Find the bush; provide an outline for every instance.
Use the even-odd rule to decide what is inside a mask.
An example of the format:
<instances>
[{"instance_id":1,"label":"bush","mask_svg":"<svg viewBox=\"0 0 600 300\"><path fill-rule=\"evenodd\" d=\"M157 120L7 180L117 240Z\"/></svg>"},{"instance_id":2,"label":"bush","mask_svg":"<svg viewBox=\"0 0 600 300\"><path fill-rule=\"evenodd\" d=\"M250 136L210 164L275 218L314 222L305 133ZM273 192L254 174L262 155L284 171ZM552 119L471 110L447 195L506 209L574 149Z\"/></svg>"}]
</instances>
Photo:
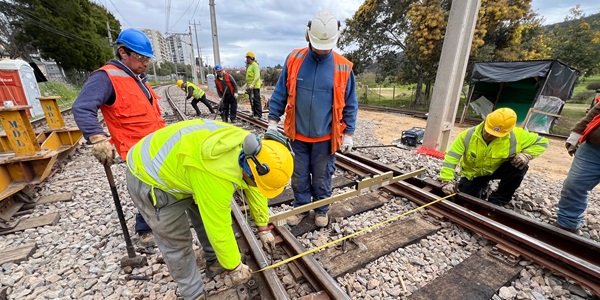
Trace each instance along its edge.
<instances>
[{"instance_id":1,"label":"bush","mask_svg":"<svg viewBox=\"0 0 600 300\"><path fill-rule=\"evenodd\" d=\"M594 91L586 90L587 91L582 91L573 96L570 102L573 103L590 103L593 98L595 97L595 93Z\"/></svg>"},{"instance_id":2,"label":"bush","mask_svg":"<svg viewBox=\"0 0 600 300\"><path fill-rule=\"evenodd\" d=\"M40 92L42 96L58 96L62 97L58 100L59 108L62 109L70 108L82 89L75 86L61 81L47 81L49 82L39 83Z\"/></svg>"},{"instance_id":3,"label":"bush","mask_svg":"<svg viewBox=\"0 0 600 300\"><path fill-rule=\"evenodd\" d=\"M595 91L600 89L600 81L593 81L595 82L590 82L590 83L586 85L586 89L589 90Z\"/></svg>"}]
</instances>

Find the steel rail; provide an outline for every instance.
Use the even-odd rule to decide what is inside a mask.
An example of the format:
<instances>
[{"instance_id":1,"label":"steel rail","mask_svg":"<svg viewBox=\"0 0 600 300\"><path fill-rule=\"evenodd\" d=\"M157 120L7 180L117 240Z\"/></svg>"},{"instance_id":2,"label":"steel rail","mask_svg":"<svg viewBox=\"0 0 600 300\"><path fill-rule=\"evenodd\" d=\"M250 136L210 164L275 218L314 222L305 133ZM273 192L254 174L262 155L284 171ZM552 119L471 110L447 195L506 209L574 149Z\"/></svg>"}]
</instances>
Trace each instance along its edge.
<instances>
[{"instance_id":1,"label":"steel rail","mask_svg":"<svg viewBox=\"0 0 600 300\"><path fill-rule=\"evenodd\" d=\"M445 200L429 208L452 221L465 227L497 243L513 249L525 257L539 264L549 268L574 280L593 291L596 295L600 295L600 244L527 217L509 210L493 205L474 197L461 193L452 201ZM427 189L440 193L440 185L436 182L412 178L392 185L389 189L397 195L407 198L420 205L426 204L440 197L439 195L426 191ZM392 171L397 175L402 174L397 169L351 154L347 156L337 154L337 158L342 163L350 165L367 173L376 174Z\"/></svg>"}]
</instances>

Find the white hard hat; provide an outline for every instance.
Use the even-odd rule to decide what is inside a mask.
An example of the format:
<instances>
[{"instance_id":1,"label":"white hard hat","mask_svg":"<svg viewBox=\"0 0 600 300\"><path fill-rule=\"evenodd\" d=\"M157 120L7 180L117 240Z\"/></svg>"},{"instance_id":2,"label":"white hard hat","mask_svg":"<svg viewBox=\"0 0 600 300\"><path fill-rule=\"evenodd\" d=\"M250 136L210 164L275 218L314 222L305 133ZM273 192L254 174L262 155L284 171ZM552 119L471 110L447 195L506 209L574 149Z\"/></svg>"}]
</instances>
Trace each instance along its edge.
<instances>
[{"instance_id":1,"label":"white hard hat","mask_svg":"<svg viewBox=\"0 0 600 300\"><path fill-rule=\"evenodd\" d=\"M313 19L309 21L306 30L306 39L310 42L312 47L318 50L331 50L336 44L339 37L339 33L340 23L332 13L327 11L322 11L317 13Z\"/></svg>"}]
</instances>

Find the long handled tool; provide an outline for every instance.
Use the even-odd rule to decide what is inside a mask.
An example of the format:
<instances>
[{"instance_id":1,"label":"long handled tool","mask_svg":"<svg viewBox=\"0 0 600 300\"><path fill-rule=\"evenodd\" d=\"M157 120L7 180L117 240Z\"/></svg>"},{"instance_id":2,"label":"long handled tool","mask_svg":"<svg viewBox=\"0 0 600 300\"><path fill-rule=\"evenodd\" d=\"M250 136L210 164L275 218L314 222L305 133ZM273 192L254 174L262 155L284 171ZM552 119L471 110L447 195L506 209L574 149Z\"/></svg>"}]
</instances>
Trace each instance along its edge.
<instances>
[{"instance_id":1,"label":"long handled tool","mask_svg":"<svg viewBox=\"0 0 600 300\"><path fill-rule=\"evenodd\" d=\"M228 90L228 86L227 85L220 100L218 104L218 108L219 114L220 114L222 119L224 119L223 113L224 114L222 107L225 96L225 95ZM214 120L215 120L217 115L216 113L213 119Z\"/></svg>"},{"instance_id":2,"label":"long handled tool","mask_svg":"<svg viewBox=\"0 0 600 300\"><path fill-rule=\"evenodd\" d=\"M395 147L405 149L407 149L407 147L401 144L390 144L388 145L374 145L356 146L352 147L352 149L357 149L372 148L389 147Z\"/></svg>"},{"instance_id":3,"label":"long handled tool","mask_svg":"<svg viewBox=\"0 0 600 300\"><path fill-rule=\"evenodd\" d=\"M146 257L141 256L137 256L133 247L126 223L122 209L118 193L111 168L109 164L104 164L104 168L111 190L116 209L123 233L125 239L128 256L121 259L121 267L125 267L127 266L134 267L138 267L147 265Z\"/></svg>"}]
</instances>

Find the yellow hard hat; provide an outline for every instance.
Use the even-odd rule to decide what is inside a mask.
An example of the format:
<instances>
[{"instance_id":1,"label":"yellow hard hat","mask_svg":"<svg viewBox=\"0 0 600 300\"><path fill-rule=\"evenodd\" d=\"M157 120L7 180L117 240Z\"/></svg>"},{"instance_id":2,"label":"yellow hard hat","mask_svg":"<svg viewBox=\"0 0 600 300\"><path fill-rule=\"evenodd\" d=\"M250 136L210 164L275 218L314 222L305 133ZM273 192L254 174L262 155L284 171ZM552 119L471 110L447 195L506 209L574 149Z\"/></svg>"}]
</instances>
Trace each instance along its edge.
<instances>
[{"instance_id":1,"label":"yellow hard hat","mask_svg":"<svg viewBox=\"0 0 600 300\"><path fill-rule=\"evenodd\" d=\"M255 58L255 56L253 52L252 51L248 51L246 54L246 57L249 57L254 60Z\"/></svg>"},{"instance_id":2,"label":"yellow hard hat","mask_svg":"<svg viewBox=\"0 0 600 300\"><path fill-rule=\"evenodd\" d=\"M487 115L484 128L486 132L491 135L498 137L503 137L510 133L516 124L517 118L515 111L509 108L500 108Z\"/></svg>"},{"instance_id":3,"label":"yellow hard hat","mask_svg":"<svg viewBox=\"0 0 600 300\"><path fill-rule=\"evenodd\" d=\"M183 83L183 80L177 80L177 85L180 89Z\"/></svg>"},{"instance_id":4,"label":"yellow hard hat","mask_svg":"<svg viewBox=\"0 0 600 300\"><path fill-rule=\"evenodd\" d=\"M294 165L293 158L289 149L280 142L273 140L264 140L263 138L260 150L255 156L258 163L262 165L263 168L267 168L266 174L260 175L257 169L255 161L251 159L248 160L249 165L256 184L258 188L265 197L272 198L278 196L289 182L293 173Z\"/></svg>"}]
</instances>

